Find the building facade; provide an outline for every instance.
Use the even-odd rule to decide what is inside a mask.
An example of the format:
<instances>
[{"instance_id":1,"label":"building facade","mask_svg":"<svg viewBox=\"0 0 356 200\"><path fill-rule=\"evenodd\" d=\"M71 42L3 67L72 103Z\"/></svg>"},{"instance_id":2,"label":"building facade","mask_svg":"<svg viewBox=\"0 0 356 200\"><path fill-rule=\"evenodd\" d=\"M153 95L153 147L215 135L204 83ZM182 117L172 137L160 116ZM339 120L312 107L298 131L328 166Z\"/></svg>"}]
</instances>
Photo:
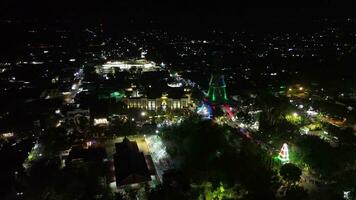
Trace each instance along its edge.
<instances>
[{"instance_id":1,"label":"building facade","mask_svg":"<svg viewBox=\"0 0 356 200\"><path fill-rule=\"evenodd\" d=\"M157 98L137 97L126 98L123 100L126 104L128 109L143 109L152 111L163 110L173 110L189 108L188 107L190 103L190 99L189 96L184 96L180 98L170 98L167 94L163 94L161 97Z\"/></svg>"}]
</instances>

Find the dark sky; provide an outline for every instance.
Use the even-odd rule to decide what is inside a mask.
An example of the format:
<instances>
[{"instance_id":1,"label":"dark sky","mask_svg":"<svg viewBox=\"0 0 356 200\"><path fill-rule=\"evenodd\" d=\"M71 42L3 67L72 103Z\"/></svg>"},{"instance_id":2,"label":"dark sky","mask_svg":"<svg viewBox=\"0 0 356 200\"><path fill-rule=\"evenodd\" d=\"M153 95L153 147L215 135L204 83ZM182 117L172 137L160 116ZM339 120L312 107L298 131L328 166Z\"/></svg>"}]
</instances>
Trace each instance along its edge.
<instances>
[{"instance_id":1,"label":"dark sky","mask_svg":"<svg viewBox=\"0 0 356 200\"><path fill-rule=\"evenodd\" d=\"M176 26L188 25L192 27L197 26L220 25L229 26L241 22L264 23L269 21L298 20L307 20L315 18L327 17L336 18L354 17L356 13L356 0L261 0L227 1L221 0L207 1L178 1L168 0L164 1L152 0L90 0L85 1L81 0L46 0L0 0L0 17L4 18L13 17L24 19L38 18L44 20L51 20L60 18L87 21L103 20L111 22L124 23L131 21L135 21L135 23L145 23L149 21L154 21L172 26Z\"/></svg>"}]
</instances>

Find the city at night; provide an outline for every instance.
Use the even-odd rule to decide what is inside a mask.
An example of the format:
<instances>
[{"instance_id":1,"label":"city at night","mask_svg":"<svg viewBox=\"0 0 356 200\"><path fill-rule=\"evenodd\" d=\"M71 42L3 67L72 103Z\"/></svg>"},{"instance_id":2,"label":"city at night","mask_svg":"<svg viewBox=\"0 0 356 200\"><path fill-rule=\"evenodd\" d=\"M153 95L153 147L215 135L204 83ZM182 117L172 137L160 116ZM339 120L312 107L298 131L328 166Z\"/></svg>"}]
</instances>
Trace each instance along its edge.
<instances>
[{"instance_id":1,"label":"city at night","mask_svg":"<svg viewBox=\"0 0 356 200\"><path fill-rule=\"evenodd\" d=\"M136 0L70 1L0 0L0 200L356 200L356 0L265 1L174 1Z\"/></svg>"}]
</instances>

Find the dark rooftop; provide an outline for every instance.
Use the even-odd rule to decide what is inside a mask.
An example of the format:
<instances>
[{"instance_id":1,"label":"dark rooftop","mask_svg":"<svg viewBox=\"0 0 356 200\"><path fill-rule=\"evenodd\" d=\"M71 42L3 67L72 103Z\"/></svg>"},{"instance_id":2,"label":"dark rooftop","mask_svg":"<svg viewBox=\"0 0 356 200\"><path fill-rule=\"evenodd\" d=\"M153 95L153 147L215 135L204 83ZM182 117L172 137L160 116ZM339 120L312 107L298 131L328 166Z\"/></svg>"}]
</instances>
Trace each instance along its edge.
<instances>
[{"instance_id":1,"label":"dark rooftop","mask_svg":"<svg viewBox=\"0 0 356 200\"><path fill-rule=\"evenodd\" d=\"M151 180L149 171L147 167L143 153L139 151L138 147L136 142L130 141L125 137L124 141L116 144L116 154L114 155L114 159L116 179L117 186L119 186L136 183L145 182Z\"/></svg>"}]
</instances>

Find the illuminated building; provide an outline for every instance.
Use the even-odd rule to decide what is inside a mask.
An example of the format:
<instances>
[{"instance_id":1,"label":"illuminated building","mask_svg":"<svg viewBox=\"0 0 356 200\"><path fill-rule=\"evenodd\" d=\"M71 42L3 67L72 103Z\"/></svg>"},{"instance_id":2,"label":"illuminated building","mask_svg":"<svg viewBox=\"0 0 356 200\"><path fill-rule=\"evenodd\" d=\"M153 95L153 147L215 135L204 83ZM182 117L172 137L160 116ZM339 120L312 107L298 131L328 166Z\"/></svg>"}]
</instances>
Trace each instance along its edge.
<instances>
[{"instance_id":1,"label":"illuminated building","mask_svg":"<svg viewBox=\"0 0 356 200\"><path fill-rule=\"evenodd\" d=\"M308 97L309 95L309 90L304 87L300 84L297 84L290 86L286 92L287 97L304 98Z\"/></svg>"},{"instance_id":2,"label":"illuminated building","mask_svg":"<svg viewBox=\"0 0 356 200\"><path fill-rule=\"evenodd\" d=\"M184 85L180 82L172 82L174 83L169 83L167 84L169 87L176 88L182 87Z\"/></svg>"},{"instance_id":3,"label":"illuminated building","mask_svg":"<svg viewBox=\"0 0 356 200\"><path fill-rule=\"evenodd\" d=\"M127 104L127 108L132 109L132 108L150 110L154 111L161 110L170 110L183 109L188 108L189 103L190 105L190 100L189 96L174 97L170 97L167 93L163 93L160 97L134 97L126 98L122 101Z\"/></svg>"},{"instance_id":4,"label":"illuminated building","mask_svg":"<svg viewBox=\"0 0 356 200\"><path fill-rule=\"evenodd\" d=\"M12 132L7 132L5 133L0 133L0 139L5 139L14 137L14 133Z\"/></svg>"},{"instance_id":5,"label":"illuminated building","mask_svg":"<svg viewBox=\"0 0 356 200\"><path fill-rule=\"evenodd\" d=\"M107 119L105 118L97 118L99 119L94 119L94 126L107 126L109 123Z\"/></svg>"},{"instance_id":6,"label":"illuminated building","mask_svg":"<svg viewBox=\"0 0 356 200\"><path fill-rule=\"evenodd\" d=\"M150 61L148 61L144 59L136 59L138 60L132 59L134 60L116 61L109 61L102 65L96 66L96 72L99 74L104 74L115 73L116 68L120 71L140 72L147 72L158 71L162 68L159 66L155 64L157 63Z\"/></svg>"}]
</instances>

